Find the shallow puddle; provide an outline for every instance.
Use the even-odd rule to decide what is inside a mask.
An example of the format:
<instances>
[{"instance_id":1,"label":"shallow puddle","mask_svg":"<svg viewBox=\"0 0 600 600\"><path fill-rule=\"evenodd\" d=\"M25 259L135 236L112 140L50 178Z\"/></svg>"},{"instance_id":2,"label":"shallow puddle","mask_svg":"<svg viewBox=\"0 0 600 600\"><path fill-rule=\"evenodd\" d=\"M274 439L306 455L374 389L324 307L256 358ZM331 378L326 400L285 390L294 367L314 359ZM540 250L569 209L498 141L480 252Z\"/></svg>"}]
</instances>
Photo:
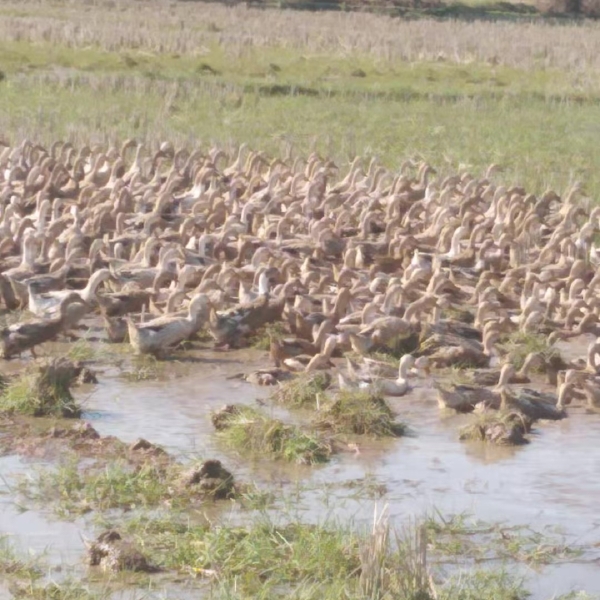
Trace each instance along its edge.
<instances>
[{"instance_id":1,"label":"shallow puddle","mask_svg":"<svg viewBox=\"0 0 600 600\"><path fill-rule=\"evenodd\" d=\"M264 365L266 353L253 351L218 353L203 351L186 356L183 361L162 363L159 381L128 381L115 367L102 370L99 385L77 391L80 400L85 400L85 416L102 435L113 435L127 442L143 437L180 457L220 458L242 480L254 480L263 487L272 486L282 490L304 520L313 521L336 518L367 524L372 520L374 505L387 503L392 519L397 525L436 509L443 514L469 512L479 520L531 526L538 531L558 529L572 543L590 546L600 542L600 519L597 508L600 496L600 415L587 414L581 409L570 409L568 420L536 425L530 444L516 449L458 442L458 429L469 417L443 415L437 405L436 394L430 382L420 382L409 396L389 401L410 428L410 435L395 441L363 443L357 452L338 453L328 465L311 469L260 460L251 463L218 445L209 414L226 403L255 403L257 399L277 416L291 417L279 407L272 407L268 397L272 389L253 386L230 376ZM80 562L83 546L80 535L86 523L60 523L34 512L18 513L5 489L1 499L0 530L18 539L17 547L40 551L47 549L51 564ZM573 563L549 566L539 572L525 571L534 600L543 600L581 588L592 594L600 593L600 573L595 562L600 556L588 552ZM27 471L32 465L9 456L0 460L2 474Z\"/></svg>"},{"instance_id":2,"label":"shallow puddle","mask_svg":"<svg viewBox=\"0 0 600 600\"><path fill-rule=\"evenodd\" d=\"M12 456L0 458L0 472L2 476L0 480L0 535L7 535L17 551L31 552L35 555L44 555L46 563L52 566L57 566L79 560L84 546L81 536L86 531L86 526L83 520L72 522L61 522L33 510L21 510L15 502L7 475L17 473L25 474L36 467L33 463Z\"/></svg>"}]
</instances>

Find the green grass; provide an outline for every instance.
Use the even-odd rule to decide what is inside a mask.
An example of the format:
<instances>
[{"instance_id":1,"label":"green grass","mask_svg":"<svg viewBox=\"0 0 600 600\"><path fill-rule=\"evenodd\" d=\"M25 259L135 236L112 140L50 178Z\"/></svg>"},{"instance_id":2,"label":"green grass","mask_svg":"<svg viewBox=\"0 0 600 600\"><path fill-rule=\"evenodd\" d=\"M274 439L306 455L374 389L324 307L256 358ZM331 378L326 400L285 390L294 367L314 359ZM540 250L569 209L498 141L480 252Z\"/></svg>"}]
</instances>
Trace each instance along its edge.
<instances>
[{"instance_id":1,"label":"green grass","mask_svg":"<svg viewBox=\"0 0 600 600\"><path fill-rule=\"evenodd\" d=\"M282 383L278 388L273 395L274 400L287 406L294 407L312 408L313 410L317 405L317 395L323 392L329 387L331 380L330 374L324 372L319 372L300 374L292 380Z\"/></svg>"},{"instance_id":2,"label":"green grass","mask_svg":"<svg viewBox=\"0 0 600 600\"><path fill-rule=\"evenodd\" d=\"M280 322L271 323L257 330L250 340L250 344L254 349L268 351L270 348L270 336L281 337L287 333L284 324Z\"/></svg>"},{"instance_id":3,"label":"green grass","mask_svg":"<svg viewBox=\"0 0 600 600\"><path fill-rule=\"evenodd\" d=\"M171 139L177 142L204 140L226 144L247 141L254 147L276 155L290 141L298 152L308 153L312 148L335 159L341 167L354 155L377 156L384 165L395 168L407 157L420 157L432 163L442 176L462 165L479 175L493 162L505 167L504 180L521 184L538 193L549 187L562 191L574 180L583 180L591 197L600 192L600 176L593 161L600 109L600 87L594 77L586 78L574 93L572 83L563 71L519 69L474 63L378 63L369 57L304 56L287 48L255 48L242 59L234 59L218 48L197 59L145 53L128 67L120 54L92 49L78 52L68 48L52 48L21 42L0 47L7 75L0 97L0 124L7 137L28 135L47 143L64 138L86 143L92 134L110 140L132 136L142 140ZM220 75L198 74L197 69L208 64ZM368 76L357 78L350 74L360 67ZM277 64L280 70L272 74L271 64ZM569 148L569 161L565 157L564 148Z\"/></svg>"},{"instance_id":4,"label":"green grass","mask_svg":"<svg viewBox=\"0 0 600 600\"><path fill-rule=\"evenodd\" d=\"M81 413L81 407L74 399L70 391L72 376L69 369L56 368L51 364L25 373L8 384L3 390L0 396L0 412L5 412L9 414L19 414L37 417L50 416L68 418L78 418Z\"/></svg>"},{"instance_id":5,"label":"green grass","mask_svg":"<svg viewBox=\"0 0 600 600\"><path fill-rule=\"evenodd\" d=\"M433 514L424 519L424 525L427 530L430 550L437 556L452 557L460 557L465 564L471 563L475 565L483 561L490 562L521 563L533 568L575 558L582 554L582 548L576 544L569 544L565 538L548 528L540 531L527 526L508 526L501 523L488 523L479 521L465 513L443 515L437 510Z\"/></svg>"},{"instance_id":6,"label":"green grass","mask_svg":"<svg viewBox=\"0 0 600 600\"><path fill-rule=\"evenodd\" d=\"M103 466L99 465L84 467L74 460L52 470L38 470L34 476L20 478L18 489L23 496L37 503L44 503L52 501L57 514L63 518L70 518L93 511L106 511L114 509L132 510L159 506L167 504L174 509L200 504L205 500L221 496L212 489L208 489L201 483L186 483L186 476L190 468L175 464L163 464L148 462L135 467L121 460L114 460ZM228 497L234 497L235 491L230 480L222 483L230 487Z\"/></svg>"},{"instance_id":7,"label":"green grass","mask_svg":"<svg viewBox=\"0 0 600 600\"><path fill-rule=\"evenodd\" d=\"M154 356L146 354L147 355L136 355L133 359L129 368L122 373L122 377L131 382L152 381L157 381L166 376L166 368L164 363L156 359Z\"/></svg>"},{"instance_id":8,"label":"green grass","mask_svg":"<svg viewBox=\"0 0 600 600\"><path fill-rule=\"evenodd\" d=\"M479 441L491 443L498 445L511 446L521 445L527 443L527 441L524 435L529 432L531 425L527 418L514 412L492 411L494 412L477 415L473 421L461 429L459 438L463 441Z\"/></svg>"},{"instance_id":9,"label":"green grass","mask_svg":"<svg viewBox=\"0 0 600 600\"><path fill-rule=\"evenodd\" d=\"M220 438L230 447L245 455L250 454L257 458L265 456L275 459L280 459L294 463L311 465L328 461L332 450L329 444L315 434L304 431L295 425L288 425L277 419L272 419L258 410L248 406L234 405L227 412L223 411L213 414L213 422L218 430Z\"/></svg>"},{"instance_id":10,"label":"green grass","mask_svg":"<svg viewBox=\"0 0 600 600\"><path fill-rule=\"evenodd\" d=\"M374 392L367 390L340 390L325 402L317 421L318 426L339 434L364 435L374 437L398 437L406 433L406 426L402 423L396 421L395 416L385 401L383 397Z\"/></svg>"},{"instance_id":11,"label":"green grass","mask_svg":"<svg viewBox=\"0 0 600 600\"><path fill-rule=\"evenodd\" d=\"M2 578L21 579L32 581L42 576L42 570L38 563L31 558L26 558L19 556L6 536L0 535L0 575Z\"/></svg>"},{"instance_id":12,"label":"green grass","mask_svg":"<svg viewBox=\"0 0 600 600\"><path fill-rule=\"evenodd\" d=\"M288 516L280 522L262 513L238 525L194 520L171 512L160 515L136 515L122 525L154 563L169 571L210 580L214 598L297 598L333 600L352 598L431 600L435 598L469 600L505 600L524 599L528 596L520 577L509 575L507 559L535 566L523 553L505 550L507 539L519 539L522 548L554 548L547 553L548 563L568 556L557 551L552 538L526 529L512 529L480 523L468 523L466 517L457 515L444 521L441 516L396 529L389 524L386 510L375 514L374 525L368 528L331 521L308 525ZM494 566L486 570L477 565L480 560L495 561ZM464 540L464 544L448 545L447 538ZM460 558L460 572L454 563Z\"/></svg>"},{"instance_id":13,"label":"green grass","mask_svg":"<svg viewBox=\"0 0 600 600\"><path fill-rule=\"evenodd\" d=\"M503 351L507 352L511 362L519 370L523 365L528 354L533 353L540 353L547 359L559 352L548 345L548 336L542 334L530 333L525 333L520 331L516 331L510 335L502 344Z\"/></svg>"},{"instance_id":14,"label":"green grass","mask_svg":"<svg viewBox=\"0 0 600 600\"><path fill-rule=\"evenodd\" d=\"M60 583L52 582L44 584L20 583L11 588L12 596L17 599L40 600L109 600L113 595L113 591L105 585L104 589L95 589L91 586L86 585L74 578L68 578L60 581Z\"/></svg>"}]
</instances>

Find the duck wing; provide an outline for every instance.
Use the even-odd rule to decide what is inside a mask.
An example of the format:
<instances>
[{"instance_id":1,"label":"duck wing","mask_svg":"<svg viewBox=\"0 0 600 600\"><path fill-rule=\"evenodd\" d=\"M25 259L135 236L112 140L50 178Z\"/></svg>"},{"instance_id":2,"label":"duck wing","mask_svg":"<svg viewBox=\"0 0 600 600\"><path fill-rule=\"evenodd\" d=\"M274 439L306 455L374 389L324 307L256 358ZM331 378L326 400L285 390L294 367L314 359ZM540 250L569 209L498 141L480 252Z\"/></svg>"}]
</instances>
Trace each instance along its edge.
<instances>
[{"instance_id":1,"label":"duck wing","mask_svg":"<svg viewBox=\"0 0 600 600\"><path fill-rule=\"evenodd\" d=\"M521 412L528 417L534 420L561 420L567 416L565 411L556 407L557 401L556 394L541 392L528 388L524 388L512 399L511 403Z\"/></svg>"},{"instance_id":2,"label":"duck wing","mask_svg":"<svg viewBox=\"0 0 600 600\"><path fill-rule=\"evenodd\" d=\"M441 408L448 408L460 413L468 413L473 411L477 405L482 404L487 407L494 408L499 408L500 404L500 398L498 394L488 389L480 387L464 385L457 385L450 388L446 388L436 385L438 393L438 402Z\"/></svg>"}]
</instances>

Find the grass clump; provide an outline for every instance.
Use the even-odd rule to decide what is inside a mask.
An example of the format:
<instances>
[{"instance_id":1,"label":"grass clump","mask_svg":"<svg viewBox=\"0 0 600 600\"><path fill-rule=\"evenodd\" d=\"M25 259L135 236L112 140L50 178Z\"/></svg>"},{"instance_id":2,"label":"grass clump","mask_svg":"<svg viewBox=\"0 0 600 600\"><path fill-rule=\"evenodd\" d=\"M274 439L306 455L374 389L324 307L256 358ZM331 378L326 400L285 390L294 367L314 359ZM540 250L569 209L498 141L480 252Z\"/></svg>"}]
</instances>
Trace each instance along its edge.
<instances>
[{"instance_id":1,"label":"grass clump","mask_svg":"<svg viewBox=\"0 0 600 600\"><path fill-rule=\"evenodd\" d=\"M0 412L38 417L49 416L67 418L80 418L82 410L71 394L70 386L76 374L73 364L69 361L63 360L55 360L39 367L35 371L26 373L6 386L0 397Z\"/></svg>"},{"instance_id":2,"label":"grass clump","mask_svg":"<svg viewBox=\"0 0 600 600\"><path fill-rule=\"evenodd\" d=\"M331 377L328 372L321 371L321 372L301 374L293 379L280 385L278 389L272 396L276 401L291 407L315 407L317 403L317 395L327 389L331 382Z\"/></svg>"},{"instance_id":3,"label":"grass clump","mask_svg":"<svg viewBox=\"0 0 600 600\"><path fill-rule=\"evenodd\" d=\"M270 343L271 337L279 339L285 336L288 332L286 331L285 324L281 322L274 322L276 323L271 323L257 330L250 340L250 346L258 350L268 351L270 348Z\"/></svg>"},{"instance_id":4,"label":"grass clump","mask_svg":"<svg viewBox=\"0 0 600 600\"><path fill-rule=\"evenodd\" d=\"M468 514L462 513L445 516L436 510L435 514L425 519L424 524L427 530L429 548L432 553L447 560L459 557L462 562L474 566L483 561L490 561L518 563L533 567L550 564L579 556L583 553L581 547L571 544L551 530L545 531L538 531L526 526L507 526L501 523L488 523L472 519ZM480 576L477 571L474 575L474 581L478 583Z\"/></svg>"},{"instance_id":5,"label":"grass clump","mask_svg":"<svg viewBox=\"0 0 600 600\"><path fill-rule=\"evenodd\" d=\"M242 453L250 453L258 455L264 455L294 463L311 465L328 461L332 450L330 445L315 435L310 434L293 425L288 425L277 419L272 419L254 408L246 406L229 405L212 415L213 423L226 444Z\"/></svg>"},{"instance_id":6,"label":"grass clump","mask_svg":"<svg viewBox=\"0 0 600 600\"><path fill-rule=\"evenodd\" d=\"M524 416L515 412L494 411L491 413L486 413L478 416L475 421L462 428L460 432L460 441L481 441L504 446L513 446L526 444L529 441L523 436L531 430L531 422Z\"/></svg>"},{"instance_id":7,"label":"grass clump","mask_svg":"<svg viewBox=\"0 0 600 600\"><path fill-rule=\"evenodd\" d=\"M39 578L42 574L41 570L31 559L27 560L18 556L14 549L5 536L0 536L0 576L9 578L20 579L25 579L31 581Z\"/></svg>"},{"instance_id":8,"label":"grass clump","mask_svg":"<svg viewBox=\"0 0 600 600\"><path fill-rule=\"evenodd\" d=\"M357 534L338 526L304 524L297 521L280 525L273 522L264 514L248 524L241 526L212 525L208 523L195 524L172 517L158 520L138 521L135 531L152 560L161 567L200 576L213 578L224 589L235 583L238 593L246 597L290 597L296 588L309 589L318 583L322 590L346 582L356 590L360 568L359 539ZM273 595L261 596L267 590Z\"/></svg>"},{"instance_id":9,"label":"grass clump","mask_svg":"<svg viewBox=\"0 0 600 600\"><path fill-rule=\"evenodd\" d=\"M365 435L373 437L401 437L406 431L405 424L397 422L394 414L385 401L384 397L374 390L340 390L324 407L322 416L318 421L318 426L328 429L338 434L346 434Z\"/></svg>"},{"instance_id":10,"label":"grass clump","mask_svg":"<svg viewBox=\"0 0 600 600\"><path fill-rule=\"evenodd\" d=\"M122 375L125 379L131 382L153 381L157 381L165 376L164 364L159 361L152 355L141 355L135 357L129 370L125 371Z\"/></svg>"},{"instance_id":11,"label":"grass clump","mask_svg":"<svg viewBox=\"0 0 600 600\"><path fill-rule=\"evenodd\" d=\"M170 496L168 489L170 481L165 471L152 465L146 465L136 470L120 460L107 464L105 468L99 470L92 468L80 469L76 461L72 461L53 471L41 469L33 479L21 479L18 490L25 496L35 501L46 502L50 500L56 502L56 512L63 518L87 513L93 510L106 510L118 508L128 510L140 507L150 507L159 504Z\"/></svg>"},{"instance_id":12,"label":"grass clump","mask_svg":"<svg viewBox=\"0 0 600 600\"><path fill-rule=\"evenodd\" d=\"M441 600L480 600L488 598L502 600L524 600L531 595L524 587L523 578L514 576L503 569L499 570L481 569L471 572L466 576L462 574L451 577L437 597Z\"/></svg>"},{"instance_id":13,"label":"grass clump","mask_svg":"<svg viewBox=\"0 0 600 600\"><path fill-rule=\"evenodd\" d=\"M16 599L41 600L109 600L113 595L113 591L108 588L95 590L83 585L80 580L70 579L64 579L59 582L51 582L44 585L37 585L30 583L19 583L11 587L12 597Z\"/></svg>"},{"instance_id":14,"label":"grass clump","mask_svg":"<svg viewBox=\"0 0 600 600\"><path fill-rule=\"evenodd\" d=\"M78 340L70 346L69 350L66 355L69 360L76 361L89 361L93 360L98 356L90 341L82 338Z\"/></svg>"},{"instance_id":15,"label":"grass clump","mask_svg":"<svg viewBox=\"0 0 600 600\"><path fill-rule=\"evenodd\" d=\"M510 362L518 369L522 367L528 354L533 353L538 353L542 354L546 361L556 355L557 351L548 344L548 337L542 334L532 333L528 333L520 331L516 331L508 336L502 347L508 354Z\"/></svg>"},{"instance_id":16,"label":"grass clump","mask_svg":"<svg viewBox=\"0 0 600 600\"><path fill-rule=\"evenodd\" d=\"M182 508L207 499L233 498L237 493L231 473L222 467L219 461L206 461L201 465L189 469L177 464L165 464L158 462L146 462L135 467L122 460L116 460L101 468L94 466L82 468L74 460L53 471L40 470L35 478L21 479L18 487L21 494L35 501L46 503L50 500L56 502L56 512L63 518L84 514L92 510L103 511L114 509L132 510L142 508L150 508L166 504L173 508Z\"/></svg>"}]
</instances>

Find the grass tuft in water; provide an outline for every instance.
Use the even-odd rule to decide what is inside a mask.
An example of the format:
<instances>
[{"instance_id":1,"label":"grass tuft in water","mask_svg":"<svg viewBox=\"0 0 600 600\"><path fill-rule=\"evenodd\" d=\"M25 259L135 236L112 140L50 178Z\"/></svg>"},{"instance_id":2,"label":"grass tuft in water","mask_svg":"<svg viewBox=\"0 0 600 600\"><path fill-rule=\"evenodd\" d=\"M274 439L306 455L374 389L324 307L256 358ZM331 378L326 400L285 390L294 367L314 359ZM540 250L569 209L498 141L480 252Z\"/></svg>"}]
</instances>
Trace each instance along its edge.
<instances>
[{"instance_id":1,"label":"grass tuft in water","mask_svg":"<svg viewBox=\"0 0 600 600\"><path fill-rule=\"evenodd\" d=\"M529 443L524 436L531 430L531 422L521 414L514 412L493 411L489 413L485 413L476 417L475 421L463 427L460 431L459 439L462 441L481 441L504 446L514 446Z\"/></svg>"},{"instance_id":2,"label":"grass tuft in water","mask_svg":"<svg viewBox=\"0 0 600 600\"><path fill-rule=\"evenodd\" d=\"M460 574L451 577L438 596L439 600L524 600L531 595L524 587L523 577L518 577L503 570L481 569L469 573L468 575Z\"/></svg>"},{"instance_id":3,"label":"grass tuft in water","mask_svg":"<svg viewBox=\"0 0 600 600\"><path fill-rule=\"evenodd\" d=\"M542 334L528 333L518 331L511 334L501 346L508 354L509 359L516 369L521 369L528 354L533 353L541 353L547 361L559 352L548 344L548 337Z\"/></svg>"},{"instance_id":4,"label":"grass tuft in water","mask_svg":"<svg viewBox=\"0 0 600 600\"><path fill-rule=\"evenodd\" d=\"M45 503L52 500L60 517L67 518L87 513L93 510L104 511L115 509L131 510L154 507L167 504L173 508L181 508L210 499L233 498L237 493L231 473L222 468L219 461L208 461L192 469L176 464L162 464L158 462L147 462L136 467L118 459L103 467L93 466L81 468L75 460L52 470L39 470L34 477L20 478L18 489L22 495L36 502ZM211 468L206 467L211 462Z\"/></svg>"},{"instance_id":5,"label":"grass tuft in water","mask_svg":"<svg viewBox=\"0 0 600 600\"><path fill-rule=\"evenodd\" d=\"M83 338L78 340L73 344L70 347L66 354L66 358L73 361L90 361L97 358L97 353L91 342Z\"/></svg>"},{"instance_id":6,"label":"grass tuft in water","mask_svg":"<svg viewBox=\"0 0 600 600\"><path fill-rule=\"evenodd\" d=\"M266 455L276 459L282 459L293 463L310 465L328 461L332 450L328 444L317 436L303 431L296 426L288 425L277 419L272 419L254 408L246 406L230 405L213 414L212 420L220 435L227 445L242 453L250 453L258 455Z\"/></svg>"},{"instance_id":7,"label":"grass tuft in water","mask_svg":"<svg viewBox=\"0 0 600 600\"><path fill-rule=\"evenodd\" d=\"M581 556L582 550L580 546L570 543L550 528L541 531L535 530L527 526L508 526L502 523L488 523L475 520L466 513L443 515L438 511L423 521L428 533L428 546L431 552L448 560L458 556L464 564L470 563L474 566L483 561L495 561L507 563L519 563L534 567Z\"/></svg>"},{"instance_id":8,"label":"grass tuft in water","mask_svg":"<svg viewBox=\"0 0 600 600\"><path fill-rule=\"evenodd\" d=\"M0 536L0 576L8 578L21 579L32 581L42 576L42 570L39 565L34 562L31 558L25 558L18 556L7 537Z\"/></svg>"},{"instance_id":9,"label":"grass tuft in water","mask_svg":"<svg viewBox=\"0 0 600 600\"><path fill-rule=\"evenodd\" d=\"M135 357L129 370L126 371L121 375L130 382L155 381L161 379L165 374L165 369L164 364L151 355L141 355Z\"/></svg>"},{"instance_id":10,"label":"grass tuft in water","mask_svg":"<svg viewBox=\"0 0 600 600\"><path fill-rule=\"evenodd\" d=\"M317 404L317 395L327 389L331 382L331 376L326 372L317 372L315 373L304 373L287 382L282 383L273 395L273 400L292 407L307 407L314 408Z\"/></svg>"},{"instance_id":11,"label":"grass tuft in water","mask_svg":"<svg viewBox=\"0 0 600 600\"><path fill-rule=\"evenodd\" d=\"M70 579L61 579L61 582L52 582L41 585L35 585L30 582L26 583L21 582L11 587L12 597L16 599L41 600L108 600L114 596L114 591L105 586L102 588L96 589L83 585L80 580Z\"/></svg>"},{"instance_id":12,"label":"grass tuft in water","mask_svg":"<svg viewBox=\"0 0 600 600\"><path fill-rule=\"evenodd\" d=\"M395 416L383 397L375 391L369 390L341 390L326 403L317 422L319 427L328 429L338 434L346 434L365 435L373 437L400 437L406 432L406 425L396 421Z\"/></svg>"},{"instance_id":13,"label":"grass tuft in water","mask_svg":"<svg viewBox=\"0 0 600 600\"><path fill-rule=\"evenodd\" d=\"M24 374L6 387L0 396L0 412L13 413L37 417L50 416L66 418L79 418L81 414L81 408L71 395L70 386L76 374L71 361L55 360Z\"/></svg>"},{"instance_id":14,"label":"grass tuft in water","mask_svg":"<svg viewBox=\"0 0 600 600\"><path fill-rule=\"evenodd\" d=\"M257 330L250 340L250 344L254 349L268 351L270 348L270 343L271 337L278 339L282 338L290 332L286 330L285 324L281 322L273 322L275 323L270 323Z\"/></svg>"}]
</instances>

